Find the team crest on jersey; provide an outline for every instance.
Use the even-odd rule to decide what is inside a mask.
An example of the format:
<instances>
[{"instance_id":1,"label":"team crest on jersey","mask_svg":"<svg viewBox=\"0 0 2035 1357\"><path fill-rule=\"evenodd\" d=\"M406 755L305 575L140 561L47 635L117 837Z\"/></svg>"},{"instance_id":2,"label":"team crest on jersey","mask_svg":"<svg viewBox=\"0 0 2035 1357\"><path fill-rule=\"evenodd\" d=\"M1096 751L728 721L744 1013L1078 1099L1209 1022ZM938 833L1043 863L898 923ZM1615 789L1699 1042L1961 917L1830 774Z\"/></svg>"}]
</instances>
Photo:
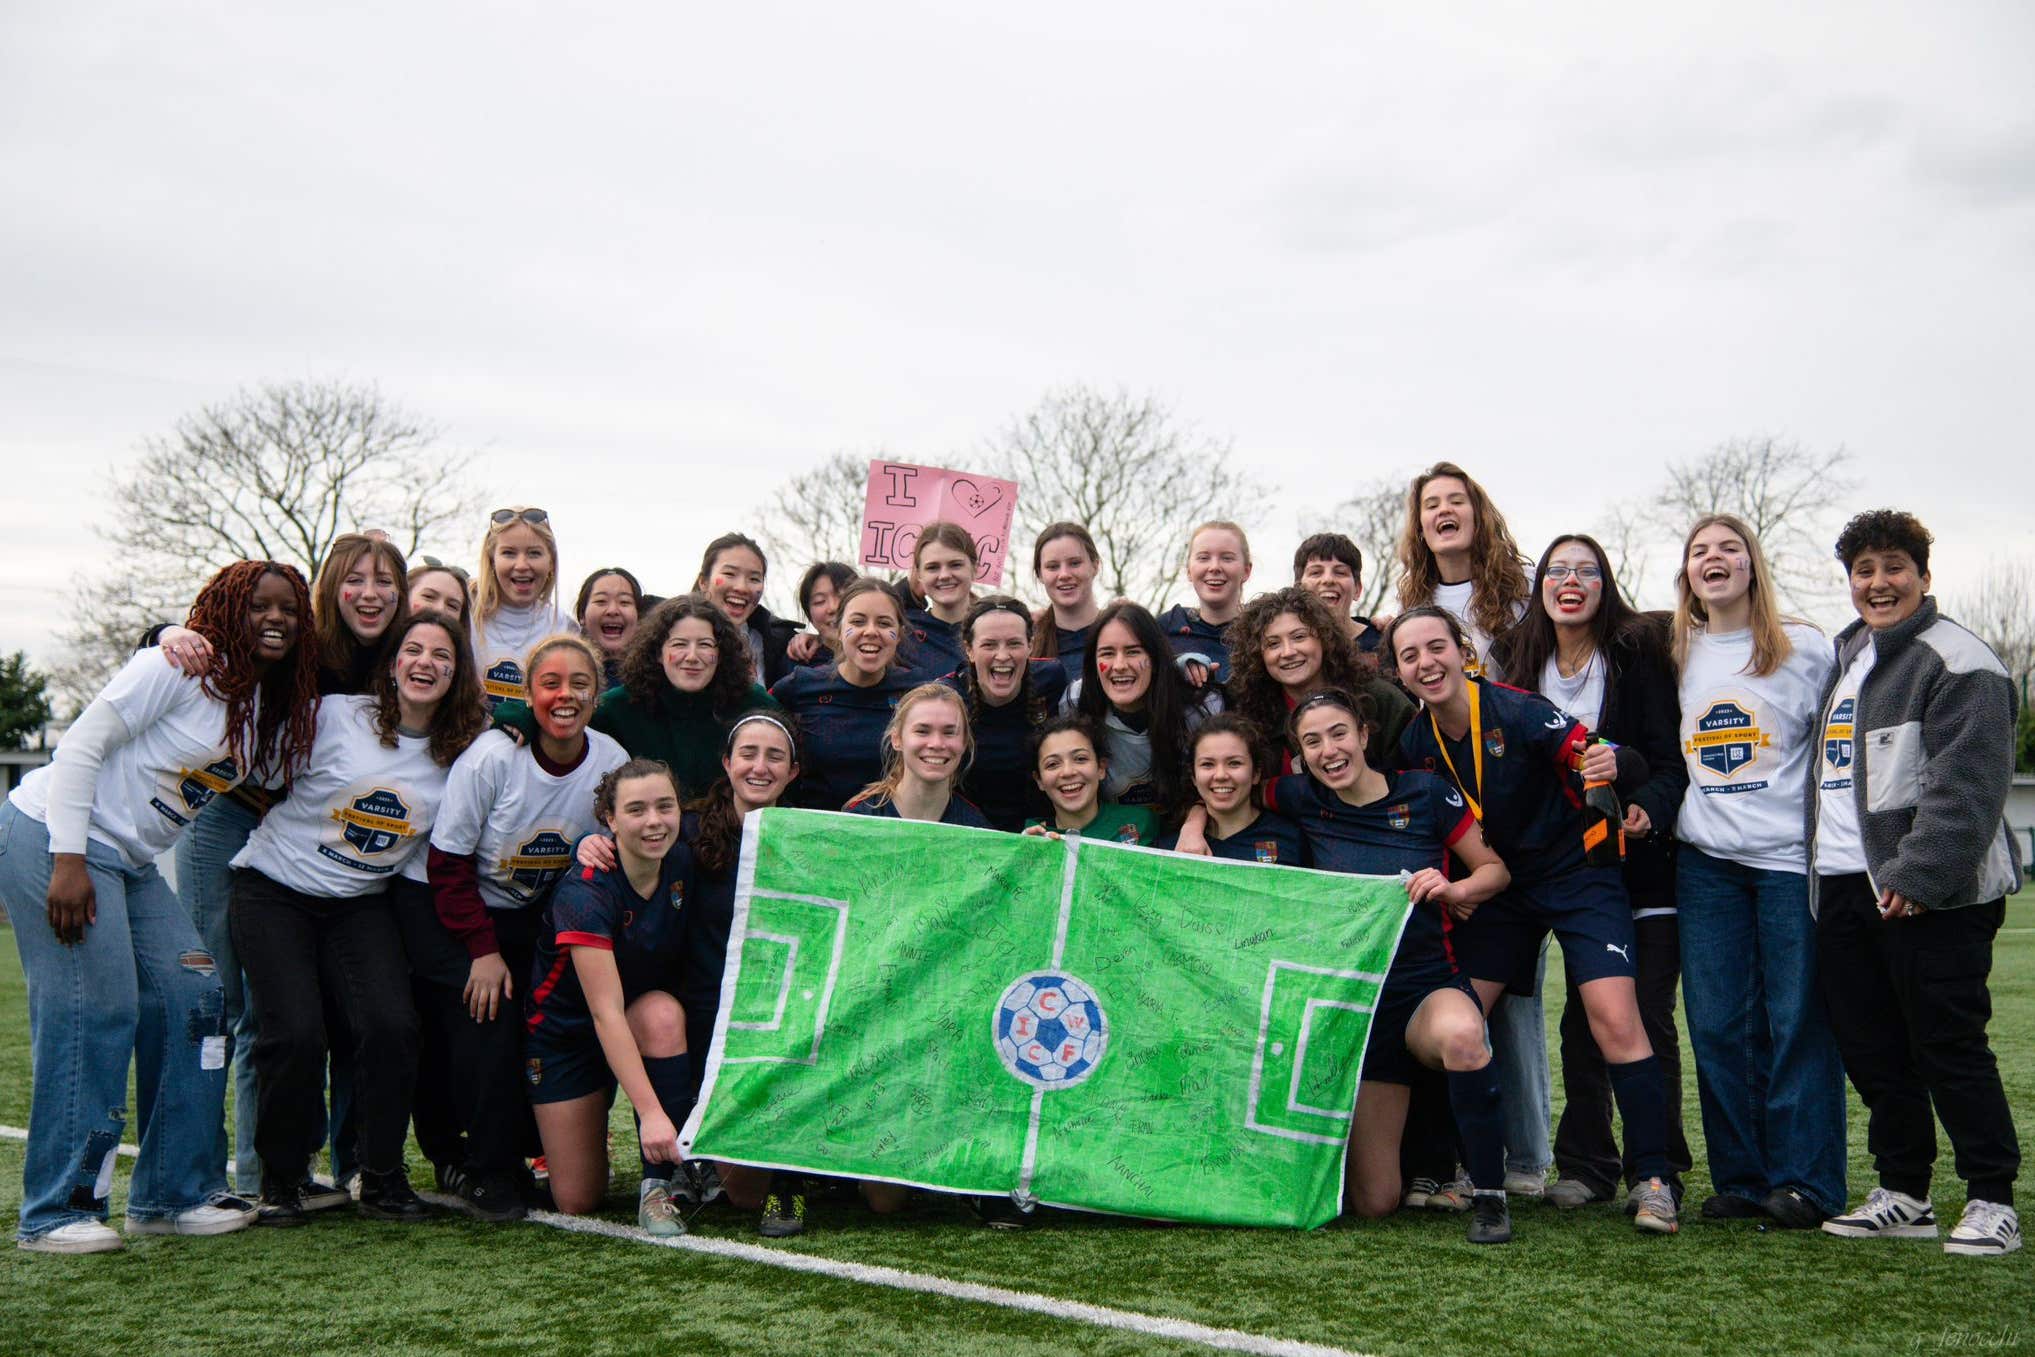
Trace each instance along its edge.
<instances>
[{"instance_id":1,"label":"team crest on jersey","mask_svg":"<svg viewBox=\"0 0 2035 1357\"><path fill-rule=\"evenodd\" d=\"M541 1058L531 1057L526 1060L526 1074L531 1085L536 1086L541 1085L543 1076L543 1062Z\"/></svg>"},{"instance_id":2,"label":"team crest on jersey","mask_svg":"<svg viewBox=\"0 0 2035 1357\"><path fill-rule=\"evenodd\" d=\"M1854 756L1855 698L1847 696L1833 710L1825 729L1824 760L1832 770L1841 771L1850 769Z\"/></svg>"},{"instance_id":3,"label":"team crest on jersey","mask_svg":"<svg viewBox=\"0 0 2035 1357\"><path fill-rule=\"evenodd\" d=\"M1505 738L1503 729L1494 727L1484 730L1484 747L1488 755L1493 758L1502 758L1505 753Z\"/></svg>"},{"instance_id":4,"label":"team crest on jersey","mask_svg":"<svg viewBox=\"0 0 2035 1357\"><path fill-rule=\"evenodd\" d=\"M237 764L229 757L214 762L199 770L183 769L174 780L176 805L172 805L161 796L151 797L150 805L175 825L184 826L218 794L228 790L238 781Z\"/></svg>"},{"instance_id":5,"label":"team crest on jersey","mask_svg":"<svg viewBox=\"0 0 2035 1357\"><path fill-rule=\"evenodd\" d=\"M343 826L342 835L343 841L365 857L384 853L417 833L410 821L410 809L397 792L391 789L378 787L352 799L347 805L332 810L331 818ZM327 853L336 860L346 862L342 855Z\"/></svg>"},{"instance_id":6,"label":"team crest on jersey","mask_svg":"<svg viewBox=\"0 0 2035 1357\"><path fill-rule=\"evenodd\" d=\"M1388 822L1394 831L1403 831L1409 828L1411 824L1410 804L1406 803L1400 803L1387 808L1386 813Z\"/></svg>"},{"instance_id":7,"label":"team crest on jersey","mask_svg":"<svg viewBox=\"0 0 2035 1357\"><path fill-rule=\"evenodd\" d=\"M1118 827L1115 837L1118 841L1130 844L1139 844L1139 835L1136 825L1128 822Z\"/></svg>"},{"instance_id":8,"label":"team crest on jersey","mask_svg":"<svg viewBox=\"0 0 2035 1357\"><path fill-rule=\"evenodd\" d=\"M569 868L572 855L572 843L557 830L545 828L524 842L513 854L499 860L498 866L511 882L533 898L547 888Z\"/></svg>"},{"instance_id":9,"label":"team crest on jersey","mask_svg":"<svg viewBox=\"0 0 2035 1357\"><path fill-rule=\"evenodd\" d=\"M1685 752L1695 755L1701 766L1719 778L1735 779L1742 770L1756 761L1759 749L1771 746L1771 738L1759 726L1755 713L1737 700L1727 698L1714 701L1696 720L1694 734L1685 745Z\"/></svg>"},{"instance_id":10,"label":"team crest on jersey","mask_svg":"<svg viewBox=\"0 0 2035 1357\"><path fill-rule=\"evenodd\" d=\"M675 881L670 885L669 896L669 903L671 910L675 913L682 910L684 902L684 889L683 882Z\"/></svg>"},{"instance_id":11,"label":"team crest on jersey","mask_svg":"<svg viewBox=\"0 0 2035 1357\"><path fill-rule=\"evenodd\" d=\"M1278 864L1278 844L1276 840L1261 840L1254 843L1254 853L1256 861L1267 864Z\"/></svg>"},{"instance_id":12,"label":"team crest on jersey","mask_svg":"<svg viewBox=\"0 0 2035 1357\"><path fill-rule=\"evenodd\" d=\"M525 694L525 679L519 663L512 659L503 659L490 666L483 676L483 686L488 697L495 700L508 699L521 699Z\"/></svg>"}]
</instances>

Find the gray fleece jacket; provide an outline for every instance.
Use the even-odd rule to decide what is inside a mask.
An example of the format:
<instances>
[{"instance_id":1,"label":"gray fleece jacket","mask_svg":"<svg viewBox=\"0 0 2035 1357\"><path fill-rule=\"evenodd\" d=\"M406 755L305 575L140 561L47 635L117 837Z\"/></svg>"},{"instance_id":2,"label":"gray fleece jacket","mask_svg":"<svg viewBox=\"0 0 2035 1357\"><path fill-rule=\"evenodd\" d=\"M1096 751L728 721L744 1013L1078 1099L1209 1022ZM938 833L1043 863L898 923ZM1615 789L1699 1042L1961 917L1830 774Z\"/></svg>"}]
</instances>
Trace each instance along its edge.
<instances>
[{"instance_id":1,"label":"gray fleece jacket","mask_svg":"<svg viewBox=\"0 0 2035 1357\"><path fill-rule=\"evenodd\" d=\"M1994 901L2018 890L2021 877L2018 849L2003 815L2013 771L2018 694L2004 666L1986 643L1940 613L1932 595L1907 620L1877 633L1857 620L1836 637L1837 663L1822 695L1818 732L1828 723L1834 690L1865 644L1878 647L1856 703L1852 786L1869 877L1876 890L1892 889L1934 911ZM1814 860L1819 790L1814 776L1806 779L1805 822L1811 911L1818 909L1818 879Z\"/></svg>"}]
</instances>

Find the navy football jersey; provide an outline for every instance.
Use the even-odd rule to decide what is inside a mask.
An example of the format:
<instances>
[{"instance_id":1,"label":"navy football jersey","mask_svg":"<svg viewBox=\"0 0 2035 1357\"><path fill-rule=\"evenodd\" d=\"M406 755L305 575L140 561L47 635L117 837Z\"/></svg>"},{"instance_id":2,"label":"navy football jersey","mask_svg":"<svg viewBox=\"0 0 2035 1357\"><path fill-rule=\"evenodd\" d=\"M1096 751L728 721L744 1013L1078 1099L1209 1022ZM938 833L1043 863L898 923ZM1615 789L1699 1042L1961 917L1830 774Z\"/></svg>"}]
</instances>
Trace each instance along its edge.
<instances>
[{"instance_id":1,"label":"navy football jersey","mask_svg":"<svg viewBox=\"0 0 2035 1357\"><path fill-rule=\"evenodd\" d=\"M1055 626L1058 659L1065 670L1070 682L1080 677L1084 671L1085 657L1092 644L1095 628L1094 623L1086 627L1071 629Z\"/></svg>"},{"instance_id":2,"label":"navy football jersey","mask_svg":"<svg viewBox=\"0 0 2035 1357\"><path fill-rule=\"evenodd\" d=\"M1252 823L1228 838L1216 837L1212 818L1207 825L1206 839L1212 856L1233 860L1285 866L1309 866L1310 858L1304 836L1298 824L1287 816L1268 810L1261 812ZM1169 851L1177 848L1178 830L1164 835L1155 846Z\"/></svg>"},{"instance_id":3,"label":"navy football jersey","mask_svg":"<svg viewBox=\"0 0 2035 1357\"><path fill-rule=\"evenodd\" d=\"M1418 710L1401 737L1401 750L1406 766L1450 778L1450 762L1459 788L1475 779L1477 743L1483 748L1482 788L1468 787L1482 807L1485 839L1507 864L1515 883L1543 880L1583 866L1580 784L1570 765L1574 751L1588 741L1588 731L1540 695L1484 679L1474 679L1481 692L1480 731L1467 731L1464 739L1448 741L1445 760L1428 710Z\"/></svg>"},{"instance_id":4,"label":"navy football jersey","mask_svg":"<svg viewBox=\"0 0 2035 1357\"><path fill-rule=\"evenodd\" d=\"M1031 733L1057 710L1067 685L1066 670L1055 660L1029 661L1030 701L1022 694L1000 707L971 701L970 717L976 751L961 785L962 793L979 808L995 828L1013 832L1021 831L1028 818L1043 814L1045 799L1032 778L1033 764L1029 747ZM967 697L974 678L955 673L940 682Z\"/></svg>"},{"instance_id":5,"label":"navy football jersey","mask_svg":"<svg viewBox=\"0 0 2035 1357\"><path fill-rule=\"evenodd\" d=\"M904 616L904 634L899 652L899 660L924 679L936 678L958 671L966 662L961 636L961 622L943 622L924 608L908 608Z\"/></svg>"},{"instance_id":6,"label":"navy football jersey","mask_svg":"<svg viewBox=\"0 0 2035 1357\"><path fill-rule=\"evenodd\" d=\"M804 753L800 779L793 791L792 803L808 808L836 810L882 775L882 735L901 696L927 679L923 674L896 666L873 687L861 688L842 678L837 669L798 668L771 687L771 696L799 719Z\"/></svg>"},{"instance_id":7,"label":"navy football jersey","mask_svg":"<svg viewBox=\"0 0 2035 1357\"><path fill-rule=\"evenodd\" d=\"M947 807L937 823L979 828L994 828L981 811L960 794L950 795ZM870 798L859 798L843 807L848 813L873 817L902 819L895 802L887 797L880 802Z\"/></svg>"},{"instance_id":8,"label":"navy football jersey","mask_svg":"<svg viewBox=\"0 0 2035 1357\"><path fill-rule=\"evenodd\" d=\"M1447 851L1476 823L1461 795L1446 779L1418 771L1386 772L1387 794L1364 806L1351 806L1305 773L1274 778L1265 788L1266 805L1293 817L1300 826L1316 869L1378 876L1434 868L1450 875ZM1395 957L1394 972L1443 965L1453 970L1448 938L1451 923L1439 905L1427 903L1413 909Z\"/></svg>"},{"instance_id":9,"label":"navy football jersey","mask_svg":"<svg viewBox=\"0 0 2035 1357\"><path fill-rule=\"evenodd\" d=\"M1197 611L1184 605L1175 605L1155 619L1166 636L1175 657L1183 655L1200 655L1207 659L1211 668L1210 682L1226 683L1230 675L1230 652L1223 635L1229 624L1213 624L1204 620Z\"/></svg>"},{"instance_id":10,"label":"navy football jersey","mask_svg":"<svg viewBox=\"0 0 2035 1357\"><path fill-rule=\"evenodd\" d=\"M536 948L526 1007L526 1022L531 1031L592 1033L595 1027L570 954L576 946L612 951L621 980L625 1005L653 989L675 994L680 984L686 904L695 879L692 849L682 841L673 845L662 864L658 882L647 899L638 895L624 873L578 866L559 881L546 906Z\"/></svg>"}]
</instances>

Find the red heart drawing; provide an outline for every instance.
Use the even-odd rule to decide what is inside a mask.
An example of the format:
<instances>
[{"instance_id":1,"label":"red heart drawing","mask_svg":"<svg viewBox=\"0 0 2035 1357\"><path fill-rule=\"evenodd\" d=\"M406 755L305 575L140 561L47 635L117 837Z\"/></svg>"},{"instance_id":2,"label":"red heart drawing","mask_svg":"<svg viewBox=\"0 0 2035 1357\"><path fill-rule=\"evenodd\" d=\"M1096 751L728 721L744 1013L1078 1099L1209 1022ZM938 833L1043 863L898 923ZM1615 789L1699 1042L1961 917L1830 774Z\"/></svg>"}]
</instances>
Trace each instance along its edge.
<instances>
[{"instance_id":1,"label":"red heart drawing","mask_svg":"<svg viewBox=\"0 0 2035 1357\"><path fill-rule=\"evenodd\" d=\"M950 489L959 502L972 516L979 517L1000 502L1003 493L1000 487L992 486L985 488L968 478L962 477L951 482Z\"/></svg>"}]
</instances>

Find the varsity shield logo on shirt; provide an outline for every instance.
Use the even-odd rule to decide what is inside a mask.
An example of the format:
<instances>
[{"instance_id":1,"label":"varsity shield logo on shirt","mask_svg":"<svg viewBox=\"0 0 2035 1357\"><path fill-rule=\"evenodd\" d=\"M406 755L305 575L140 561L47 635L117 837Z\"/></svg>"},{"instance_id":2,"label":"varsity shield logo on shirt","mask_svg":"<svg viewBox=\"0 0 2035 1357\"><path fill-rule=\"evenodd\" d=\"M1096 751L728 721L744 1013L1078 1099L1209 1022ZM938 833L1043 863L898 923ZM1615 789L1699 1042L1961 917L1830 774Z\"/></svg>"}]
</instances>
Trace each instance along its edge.
<instances>
[{"instance_id":1,"label":"varsity shield logo on shirt","mask_svg":"<svg viewBox=\"0 0 2035 1357\"><path fill-rule=\"evenodd\" d=\"M522 891L527 899L534 899L560 877L570 867L573 843L557 830L543 829L520 845L515 853L499 861L498 865L512 883Z\"/></svg>"},{"instance_id":2,"label":"varsity shield logo on shirt","mask_svg":"<svg viewBox=\"0 0 2035 1357\"><path fill-rule=\"evenodd\" d=\"M397 792L386 788L375 788L331 812L333 820L343 825L342 839L364 857L386 852L417 832L410 822L410 809Z\"/></svg>"},{"instance_id":3,"label":"varsity shield logo on shirt","mask_svg":"<svg viewBox=\"0 0 2035 1357\"><path fill-rule=\"evenodd\" d=\"M193 814L202 809L215 795L228 789L238 780L236 761L229 757L213 763L201 770L184 770L179 780L178 791L189 812Z\"/></svg>"},{"instance_id":4,"label":"varsity shield logo on shirt","mask_svg":"<svg viewBox=\"0 0 2035 1357\"><path fill-rule=\"evenodd\" d=\"M1727 698L1714 701L1696 720L1694 734L1685 745L1685 752L1695 755L1703 768L1721 778L1732 779L1757 759L1759 749L1771 746L1771 738L1760 729L1755 712L1737 700Z\"/></svg>"},{"instance_id":5,"label":"varsity shield logo on shirt","mask_svg":"<svg viewBox=\"0 0 2035 1357\"><path fill-rule=\"evenodd\" d=\"M1400 803L1387 808L1386 815L1391 828L1397 831L1403 831L1409 828L1411 823L1410 805L1406 803Z\"/></svg>"},{"instance_id":6,"label":"varsity shield logo on shirt","mask_svg":"<svg viewBox=\"0 0 2035 1357\"><path fill-rule=\"evenodd\" d=\"M525 693L525 679L519 663L512 659L504 659L490 666L483 676L483 687L490 701L499 701L507 699L521 699Z\"/></svg>"},{"instance_id":7,"label":"varsity shield logo on shirt","mask_svg":"<svg viewBox=\"0 0 2035 1357\"><path fill-rule=\"evenodd\" d=\"M1488 755L1493 758L1500 758L1504 756L1506 744L1503 728L1491 728L1484 731L1484 746Z\"/></svg>"},{"instance_id":8,"label":"varsity shield logo on shirt","mask_svg":"<svg viewBox=\"0 0 2035 1357\"><path fill-rule=\"evenodd\" d=\"M1831 770L1842 772L1850 769L1854 755L1854 743L1855 698L1846 697L1836 705L1826 726L1824 744L1824 760Z\"/></svg>"}]
</instances>

